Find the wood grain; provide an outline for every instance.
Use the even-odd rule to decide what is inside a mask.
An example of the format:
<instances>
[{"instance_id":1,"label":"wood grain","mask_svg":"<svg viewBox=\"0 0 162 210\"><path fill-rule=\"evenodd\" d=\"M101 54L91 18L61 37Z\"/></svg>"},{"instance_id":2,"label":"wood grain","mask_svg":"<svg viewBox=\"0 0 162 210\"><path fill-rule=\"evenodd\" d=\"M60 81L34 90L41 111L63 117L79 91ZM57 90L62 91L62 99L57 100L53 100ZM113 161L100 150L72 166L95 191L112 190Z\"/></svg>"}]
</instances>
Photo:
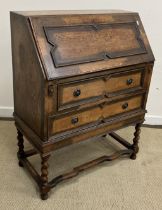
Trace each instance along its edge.
<instances>
[{"instance_id":1,"label":"wood grain","mask_svg":"<svg viewBox=\"0 0 162 210\"><path fill-rule=\"evenodd\" d=\"M124 15L120 14L109 14L102 14L98 15L93 14L89 15L69 15L41 16L37 17L31 16L29 18L31 26L39 51L46 73L47 79L65 78L65 77L81 75L88 73L96 72L124 66L130 66L132 65L154 61L154 58L147 38L144 32L142 24L139 17L137 13L127 14ZM147 51L144 55L142 51L139 55L135 53L130 56L129 55L124 57L120 56L113 59L99 60L91 62L91 59L86 63L81 62L80 64L65 66L60 66L58 69L56 66L51 55L51 44L47 41L47 37L42 27L59 27L59 28L68 26L72 27L78 25L84 25L86 31L86 25L115 24L129 24L130 22L134 22L134 24L138 24L137 28L139 29L139 39L144 43L144 47ZM57 55L57 60L61 61L61 53L66 53L66 55L62 58L66 58L63 62L67 63L67 56L73 57L84 55L83 53L85 53L89 51L88 55L91 53L85 44L82 44L83 48L81 52L73 54L73 50L69 52L70 48L62 48L62 52ZM125 47L127 45L126 49L130 49L130 44L132 43L132 49L137 46L137 43L129 41L125 43L127 39L123 38L122 41L118 41L119 44L121 44L120 49L124 49L122 47L123 39ZM100 52L100 47L102 48L103 44L99 44L95 49L95 45L91 47L93 47L94 51ZM74 38L74 44L72 48L74 49L75 45L78 46L80 41L80 37L77 43ZM69 38L71 43L72 36L70 34ZM128 34L130 38L131 33L129 30ZM87 44L91 43L90 40L94 38L92 37ZM100 38L98 42L102 43L102 39L101 41ZM112 47L115 47L117 43L115 43ZM115 40L118 40L117 36ZM64 41L63 37L62 39L63 43ZM121 37L123 35L120 33Z\"/></svg>"},{"instance_id":2,"label":"wood grain","mask_svg":"<svg viewBox=\"0 0 162 210\"><path fill-rule=\"evenodd\" d=\"M109 94L120 91L126 90L130 91L130 89L135 88L141 87L141 79L142 73L141 71L133 72L129 71L129 73L125 72L119 74L107 75L98 79L94 79L86 80L82 82L76 82L65 85L60 85L58 90L59 94L59 102L60 106L71 102L72 104L73 102L81 100L94 97L98 97L104 95L106 98L106 93L109 97ZM74 96L74 92L77 90L80 90L80 94L78 97ZM128 85L127 81L132 78L132 83Z\"/></svg>"},{"instance_id":3,"label":"wood grain","mask_svg":"<svg viewBox=\"0 0 162 210\"><path fill-rule=\"evenodd\" d=\"M11 12L11 32L12 50L13 70L14 104L14 114L15 124L18 130L18 153L19 165L26 168L37 183L40 189L41 199L47 199L49 190L63 180L74 177L84 170L103 162L112 160L126 154L131 155L131 159L135 159L138 151L138 144L140 136L140 127L144 119L146 105L153 67L154 61L154 57L141 21L138 13L125 12L99 11L95 13L94 11L55 11L47 13L48 12ZM128 149L109 156L103 156L75 168L71 171L61 175L49 181L48 176L48 162L51 152L69 145L108 134ZM133 142L133 145L128 142L114 133L112 131L136 124ZM28 160L28 157L39 153L41 160L40 175ZM31 150L25 151L24 146L24 139L26 139L35 147Z\"/></svg>"},{"instance_id":4,"label":"wood grain","mask_svg":"<svg viewBox=\"0 0 162 210\"><path fill-rule=\"evenodd\" d=\"M43 86L44 82L44 74L42 70L40 61L37 54L34 41L31 35L29 28L28 23L25 18L15 15L11 12L11 23L12 45L12 50L13 72L14 106L14 111L26 124L30 125L37 135L43 138L43 131L42 127L44 115L42 111L43 110L43 106L42 102L44 98Z\"/></svg>"},{"instance_id":5,"label":"wood grain","mask_svg":"<svg viewBox=\"0 0 162 210\"><path fill-rule=\"evenodd\" d=\"M140 108L142 104L142 96L137 96L130 99L126 99L109 105L98 106L98 107L82 112L76 114L63 117L59 119L55 119L53 122L52 131L50 132L55 133L78 127L85 124L100 120L102 121L107 118L112 116L115 115L130 111L136 109ZM76 118L78 118L78 122L73 124L71 120ZM128 103L128 107L124 109L122 106L126 103Z\"/></svg>"},{"instance_id":6,"label":"wood grain","mask_svg":"<svg viewBox=\"0 0 162 210\"><path fill-rule=\"evenodd\" d=\"M121 57L130 56L138 54L147 53L143 43L142 39L140 39L140 34L136 22L131 23L126 23L102 24L94 24L92 23L88 25L62 26L56 27L44 27L44 28L48 42L54 47L51 50L52 57L55 65L57 67L89 62L114 58Z\"/></svg>"}]
</instances>

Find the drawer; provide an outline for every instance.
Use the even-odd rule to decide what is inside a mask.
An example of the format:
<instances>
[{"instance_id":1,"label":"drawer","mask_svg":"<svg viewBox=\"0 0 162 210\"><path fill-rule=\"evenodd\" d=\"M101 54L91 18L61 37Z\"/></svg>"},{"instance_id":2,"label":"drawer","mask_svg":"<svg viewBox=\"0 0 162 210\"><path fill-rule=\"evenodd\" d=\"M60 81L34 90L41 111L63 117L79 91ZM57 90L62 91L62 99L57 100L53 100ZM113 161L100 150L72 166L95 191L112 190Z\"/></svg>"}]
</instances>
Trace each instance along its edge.
<instances>
[{"instance_id":1,"label":"drawer","mask_svg":"<svg viewBox=\"0 0 162 210\"><path fill-rule=\"evenodd\" d=\"M137 109L141 109L142 103L143 95L140 95L129 98L108 104L101 104L97 106L87 110L73 114L64 115L63 117L56 117L56 118L52 120L52 126L51 124L52 133L56 133L68 130L91 123L96 122L94 123L99 122L99 123L104 122L107 118L120 114Z\"/></svg>"},{"instance_id":2,"label":"drawer","mask_svg":"<svg viewBox=\"0 0 162 210\"><path fill-rule=\"evenodd\" d=\"M142 70L133 70L135 71L131 71L122 73L116 73L102 77L83 81L75 82L68 84L59 85L58 89L58 93L59 97L58 102L59 109L77 105L83 103L87 103L90 101L88 100L93 101L105 98L111 97L114 95L120 94L142 88Z\"/></svg>"}]
</instances>

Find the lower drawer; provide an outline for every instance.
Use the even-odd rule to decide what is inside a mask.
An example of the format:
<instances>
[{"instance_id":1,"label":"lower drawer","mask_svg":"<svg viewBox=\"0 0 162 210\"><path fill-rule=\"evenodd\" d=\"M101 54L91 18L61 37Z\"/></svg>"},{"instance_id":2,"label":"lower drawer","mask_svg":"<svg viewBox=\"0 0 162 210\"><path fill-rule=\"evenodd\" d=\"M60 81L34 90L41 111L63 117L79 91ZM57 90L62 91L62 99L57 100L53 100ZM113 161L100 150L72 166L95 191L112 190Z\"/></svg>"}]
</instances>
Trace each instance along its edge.
<instances>
[{"instance_id":1,"label":"lower drawer","mask_svg":"<svg viewBox=\"0 0 162 210\"><path fill-rule=\"evenodd\" d=\"M133 113L135 114L130 114L126 116L122 116L122 117L118 119L114 119L113 122L111 121L101 124L100 125L91 127L84 130L80 130L77 132L72 132L71 134L67 134L62 136L62 134L54 135L56 136L51 136L49 139L49 146L47 143L44 149L46 153L47 151L48 153L51 149L55 150L66 146L86 140L90 138L97 137L102 135L119 129L127 126L141 122L143 122L145 113L145 111L140 111L138 112Z\"/></svg>"},{"instance_id":2,"label":"lower drawer","mask_svg":"<svg viewBox=\"0 0 162 210\"><path fill-rule=\"evenodd\" d=\"M53 119L51 119L50 134L54 134L77 128L84 125L95 122L103 122L108 118L113 116L131 111L136 109L140 109L142 107L143 95L137 95L139 96L135 96L125 99L115 102L108 104L104 103L104 104L97 105L99 106L84 111L78 112L74 114L70 114L62 116L58 116Z\"/></svg>"}]
</instances>

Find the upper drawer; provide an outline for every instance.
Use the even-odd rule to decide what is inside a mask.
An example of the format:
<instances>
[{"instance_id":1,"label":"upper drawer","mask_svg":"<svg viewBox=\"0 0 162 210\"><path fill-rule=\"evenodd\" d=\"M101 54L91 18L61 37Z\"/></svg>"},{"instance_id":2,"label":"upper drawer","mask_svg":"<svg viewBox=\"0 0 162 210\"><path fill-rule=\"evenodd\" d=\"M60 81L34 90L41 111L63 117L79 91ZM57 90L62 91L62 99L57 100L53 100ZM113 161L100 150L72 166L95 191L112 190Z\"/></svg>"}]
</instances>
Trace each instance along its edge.
<instances>
[{"instance_id":1,"label":"upper drawer","mask_svg":"<svg viewBox=\"0 0 162 210\"><path fill-rule=\"evenodd\" d=\"M101 99L105 97L107 98L112 96L115 95L120 94L131 91L138 88L142 88L142 70L134 70L136 71L132 71L121 73L117 73L110 75L105 76L103 77L86 80L84 81L72 82L68 84L60 84L58 88L58 97L59 95L58 104L58 109L63 109L69 107L75 106L79 104L86 103L90 101L100 100Z\"/></svg>"}]
</instances>

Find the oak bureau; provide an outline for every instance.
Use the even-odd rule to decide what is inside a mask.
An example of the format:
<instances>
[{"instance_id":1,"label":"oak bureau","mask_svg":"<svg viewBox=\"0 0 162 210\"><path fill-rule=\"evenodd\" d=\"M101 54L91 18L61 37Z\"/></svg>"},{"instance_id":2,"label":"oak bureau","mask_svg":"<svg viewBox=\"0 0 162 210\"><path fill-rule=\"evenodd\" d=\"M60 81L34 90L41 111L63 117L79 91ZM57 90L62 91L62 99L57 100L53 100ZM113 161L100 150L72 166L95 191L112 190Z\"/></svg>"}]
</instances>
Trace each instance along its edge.
<instances>
[{"instance_id":1,"label":"oak bureau","mask_svg":"<svg viewBox=\"0 0 162 210\"><path fill-rule=\"evenodd\" d=\"M138 144L141 124L143 123L146 110L146 104L151 77L154 61L154 57L151 49L138 13L122 11L48 11L32 12L11 12L11 26L13 73L14 99L14 113L15 123L18 133L17 137L19 150L18 153L19 165L26 167L39 186L42 199L47 199L49 190L62 181L74 177L82 171L105 161L111 161L123 155L127 155L134 160L139 149ZM126 148L108 156L103 156L82 165L76 167L71 171L56 177L52 180L48 180L48 162L51 152L66 146L94 137L104 138L107 133ZM113 131L133 124L135 128L134 138L131 144ZM39 174L28 159L31 155L40 154L41 160L41 174ZM32 150L24 151L24 142L23 135L33 146Z\"/></svg>"}]
</instances>

